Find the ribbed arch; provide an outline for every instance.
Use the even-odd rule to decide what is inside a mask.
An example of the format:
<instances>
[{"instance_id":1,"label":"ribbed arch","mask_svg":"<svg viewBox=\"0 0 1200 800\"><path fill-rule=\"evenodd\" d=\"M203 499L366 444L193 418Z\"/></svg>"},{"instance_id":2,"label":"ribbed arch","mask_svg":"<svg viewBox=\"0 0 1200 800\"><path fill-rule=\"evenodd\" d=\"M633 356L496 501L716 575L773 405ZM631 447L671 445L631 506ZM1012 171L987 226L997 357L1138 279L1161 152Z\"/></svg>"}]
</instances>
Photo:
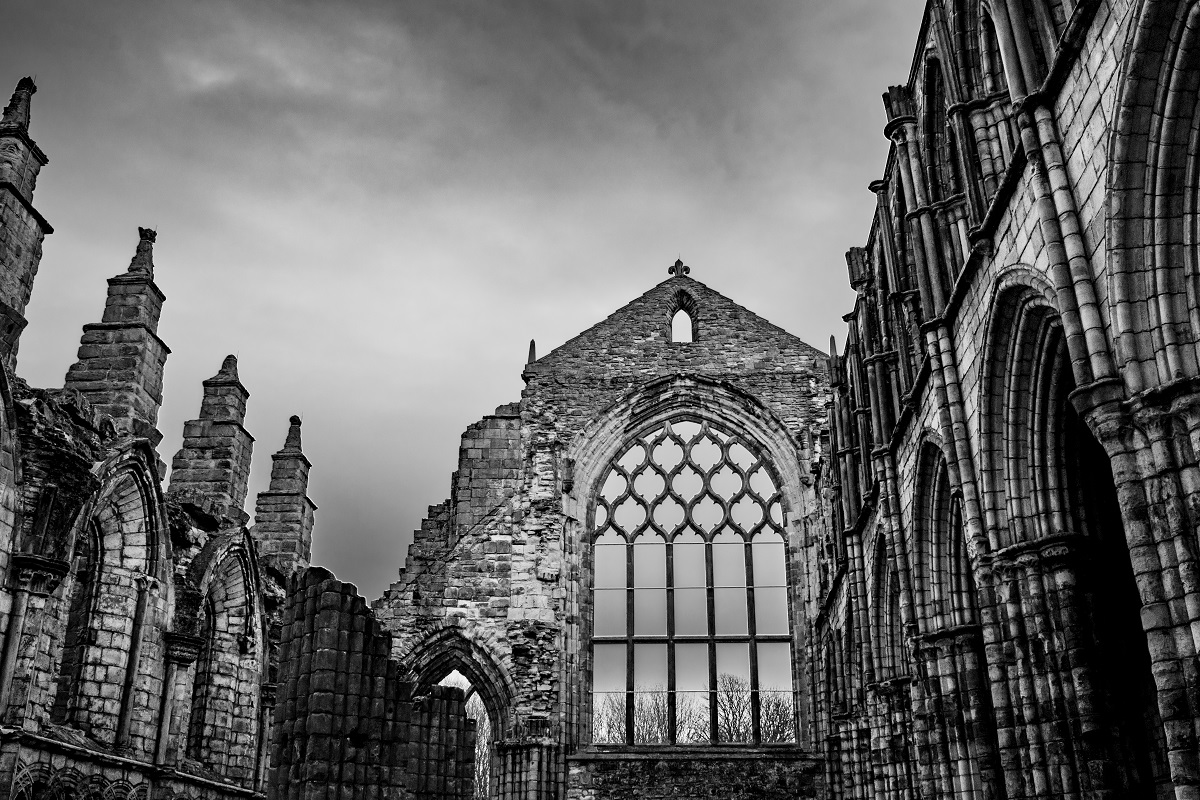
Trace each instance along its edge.
<instances>
[{"instance_id":1,"label":"ribbed arch","mask_svg":"<svg viewBox=\"0 0 1200 800\"><path fill-rule=\"evenodd\" d=\"M157 478L147 447L130 443L113 454L100 470L101 488L84 505L65 540L70 548L71 571L60 592L56 624L49 630L55 677L50 714L54 721L75 726L102 742L115 743L122 717L128 720L133 708L152 708L161 675L154 675L161 657L157 630L170 600L170 584L162 579L168 574L170 557ZM115 678L120 690L116 693L100 687L113 684ZM133 680L145 674L149 680Z\"/></svg>"},{"instance_id":2,"label":"ribbed arch","mask_svg":"<svg viewBox=\"0 0 1200 800\"><path fill-rule=\"evenodd\" d=\"M974 621L975 600L969 560L967 554L962 512L961 493L951 488L946 454L939 444L928 438L920 450L914 508L914 520L916 561L915 566L918 615L926 633Z\"/></svg>"},{"instance_id":3,"label":"ribbed arch","mask_svg":"<svg viewBox=\"0 0 1200 800\"><path fill-rule=\"evenodd\" d=\"M1200 237L1200 156L1200 3L1149 3L1133 32L1111 142L1111 163L1121 166L1108 172L1110 196L1108 225L1109 267L1108 281L1117 352L1128 392L1134 393L1199 373L1197 349L1200 344L1200 267L1196 264Z\"/></svg>"},{"instance_id":4,"label":"ribbed arch","mask_svg":"<svg viewBox=\"0 0 1200 800\"><path fill-rule=\"evenodd\" d=\"M1051 458L1060 435L1057 417L1048 416L1046 410L1060 408L1067 398L1061 384L1066 347L1052 289L1042 275L1020 266L1007 269L997 279L992 301L983 361L986 366L980 385L981 430L980 471L985 526L991 550L1049 535L1062 527L1061 466Z\"/></svg>"},{"instance_id":5,"label":"ribbed arch","mask_svg":"<svg viewBox=\"0 0 1200 800\"><path fill-rule=\"evenodd\" d=\"M908 674L909 670L901 608L901 593L899 569L895 561L889 558L889 550L885 536L881 533L876 537L871 568L872 581L868 589L871 600L871 610L872 640L878 680L886 680Z\"/></svg>"},{"instance_id":6,"label":"ribbed arch","mask_svg":"<svg viewBox=\"0 0 1200 800\"><path fill-rule=\"evenodd\" d=\"M613 462L629 449L631 441L641 434L664 430L663 426L682 419L695 429L708 426L742 442L760 466L748 468L744 475L758 493L765 490L756 482L766 478L775 488L772 501L764 506L764 520L770 515L770 525L777 526L776 541L760 545L767 549L777 547L785 551L793 545L789 530L791 510L803 507L803 493L812 480L802 473L803 465L793 436L770 409L732 384L692 375L676 375L656 380L627 395L604 411L574 439L565 456L574 463L574 489L564 500L564 511L572 522L568 527L567 558L579 558L584 567L579 577L568 581L569 598L578 603L580 622L568 624L569 651L577 647L580 654L579 672L594 677L593 622L595 597L592 583L596 545L592 541L596 532L597 498L611 474ZM770 646L763 650L761 638L748 630L740 646L749 654L756 649L749 644L755 642L760 657L776 666L766 672L760 663L759 675L780 673L780 680L786 680L792 685L784 687L790 699L792 687L801 691L807 687L803 679L797 679L805 670L800 632L791 625L790 600L783 600L783 622L777 623L787 626L780 642L765 642ZM697 541L666 519L660 525L669 525L673 547L717 548L726 547L732 552L739 545L744 559L754 555L760 546L756 540L767 532L754 527L764 521L756 517L751 528L738 532L704 531L712 540L699 537ZM711 705L700 701L700 693L708 696L721 672L702 686L702 676L674 674L666 664L643 676L648 685L664 682L673 674L677 680L676 691L697 691L697 702L710 711ZM574 722L578 741L590 741L593 734L593 720L585 711L592 707L586 691L611 691L597 685L594 679L583 689L577 705L580 710ZM745 486L716 505L731 509L740 499L750 503L749 487ZM642 552L641 536L628 539L612 534L618 545L611 548L614 552L626 547ZM737 662L736 673L754 677L755 671L730 648L727 657ZM789 719L786 726L788 737L805 736L804 722ZM779 707L780 713L800 714L805 704L797 699ZM785 578L762 589L770 593L786 592L786 565L784 569ZM688 644L709 648L720 643L706 635ZM666 546L664 533L656 533L663 543L647 542L646 555ZM612 692L627 691L628 679L623 666L620 685L611 687ZM764 717L760 717L759 734L765 738L772 735ZM730 439L722 445L726 454L732 458L734 439ZM791 652L790 657L776 658L779 654L773 648ZM694 501L700 503L709 495L703 491ZM712 467L713 479L722 469L719 465ZM697 432L689 427L689 443ZM764 699L774 704L776 699L773 695ZM747 562L746 574L750 576L752 567ZM777 687L756 687L766 692ZM634 666L634 683L640 680ZM641 663L650 665L649 654ZM668 725L666 729L678 732L678 728ZM741 618L744 625L748 617L743 612ZM748 594L743 583L740 592ZM726 542L724 538L727 534L733 538ZM718 583L724 579L714 575ZM628 733L629 725L622 728Z\"/></svg>"},{"instance_id":7,"label":"ribbed arch","mask_svg":"<svg viewBox=\"0 0 1200 800\"><path fill-rule=\"evenodd\" d=\"M256 731L265 656L262 610L258 607L259 579L252 548L245 532L240 530L212 538L193 563L199 573L197 582L201 598L198 629L202 642L198 658L193 665L186 749L187 756L234 780L250 781L256 773L257 736L237 735L236 731Z\"/></svg>"},{"instance_id":8,"label":"ribbed arch","mask_svg":"<svg viewBox=\"0 0 1200 800\"><path fill-rule=\"evenodd\" d=\"M446 627L429 634L404 654L401 660L407 666L414 683L421 688L435 685L456 670L472 684L482 701L497 735L503 734L511 725L511 702L516 693L515 685L500 663L484 644L475 640L481 632L463 631L455 627Z\"/></svg>"}]
</instances>

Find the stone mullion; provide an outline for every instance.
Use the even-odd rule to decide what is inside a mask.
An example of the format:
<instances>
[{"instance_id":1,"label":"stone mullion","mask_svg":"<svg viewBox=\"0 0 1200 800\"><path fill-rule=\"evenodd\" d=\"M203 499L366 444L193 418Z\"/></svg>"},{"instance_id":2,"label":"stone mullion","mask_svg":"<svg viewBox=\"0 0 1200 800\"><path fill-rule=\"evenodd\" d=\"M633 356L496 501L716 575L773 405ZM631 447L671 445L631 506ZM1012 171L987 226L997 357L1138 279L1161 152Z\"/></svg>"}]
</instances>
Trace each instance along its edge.
<instances>
[{"instance_id":1,"label":"stone mullion","mask_svg":"<svg viewBox=\"0 0 1200 800\"><path fill-rule=\"evenodd\" d=\"M204 643L199 637L179 633L167 632L164 636L166 649L165 653L166 671L163 687L163 694L160 704L159 724L155 750L155 764L161 766L169 764L171 739L182 736L186 740L187 723L186 714L181 732L177 733L178 726L174 725L176 714L176 700L190 698L191 691L185 691L180 688L180 674L187 675L187 667L195 662ZM182 748L176 747L176 753Z\"/></svg>"},{"instance_id":2,"label":"stone mullion","mask_svg":"<svg viewBox=\"0 0 1200 800\"><path fill-rule=\"evenodd\" d=\"M115 740L115 747L119 749L128 749L135 696L135 683L139 676L142 653L146 630L146 615L150 594L157 586L157 582L147 576L140 576L135 579L137 587L136 603L132 623L130 650L127 659Z\"/></svg>"}]
</instances>

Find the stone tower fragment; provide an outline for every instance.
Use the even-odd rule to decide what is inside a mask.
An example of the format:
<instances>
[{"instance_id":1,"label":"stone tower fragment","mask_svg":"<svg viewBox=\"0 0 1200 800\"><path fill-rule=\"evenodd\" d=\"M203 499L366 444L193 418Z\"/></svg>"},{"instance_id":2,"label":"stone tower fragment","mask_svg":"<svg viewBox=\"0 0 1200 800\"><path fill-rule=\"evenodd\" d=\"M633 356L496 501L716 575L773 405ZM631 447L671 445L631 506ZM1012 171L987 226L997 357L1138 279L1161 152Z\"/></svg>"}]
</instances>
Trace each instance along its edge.
<instances>
[{"instance_id":1,"label":"stone tower fragment","mask_svg":"<svg viewBox=\"0 0 1200 800\"><path fill-rule=\"evenodd\" d=\"M241 525L249 520L244 508L254 439L244 426L247 402L249 393L238 377L236 357L228 354L217 374L203 382L203 396L199 418L185 422L183 445L173 458L169 493L209 519L215 528L224 517Z\"/></svg>"},{"instance_id":2,"label":"stone tower fragment","mask_svg":"<svg viewBox=\"0 0 1200 800\"><path fill-rule=\"evenodd\" d=\"M153 247L156 231L139 227L139 239L135 253L126 272L109 279L105 307L101 322L84 325L77 361L66 373L65 387L81 392L99 412L112 418L118 429L150 438L155 445L162 439L156 428L158 411L162 401L163 370L170 348L156 335L165 295L154 282Z\"/></svg>"},{"instance_id":3,"label":"stone tower fragment","mask_svg":"<svg viewBox=\"0 0 1200 800\"><path fill-rule=\"evenodd\" d=\"M12 369L14 365L18 338L26 323L24 311L29 299L41 256L43 238L54 230L32 204L37 174L49 159L29 136L30 100L36 89L32 78L26 77L20 80L0 121L0 358Z\"/></svg>"},{"instance_id":4,"label":"stone tower fragment","mask_svg":"<svg viewBox=\"0 0 1200 800\"><path fill-rule=\"evenodd\" d=\"M294 569L308 566L310 561L314 513L317 507L307 495L310 462L301 449L301 418L293 415L283 448L272 455L271 477L268 490L257 495L253 533L258 544L260 554L284 575L290 574Z\"/></svg>"}]
</instances>

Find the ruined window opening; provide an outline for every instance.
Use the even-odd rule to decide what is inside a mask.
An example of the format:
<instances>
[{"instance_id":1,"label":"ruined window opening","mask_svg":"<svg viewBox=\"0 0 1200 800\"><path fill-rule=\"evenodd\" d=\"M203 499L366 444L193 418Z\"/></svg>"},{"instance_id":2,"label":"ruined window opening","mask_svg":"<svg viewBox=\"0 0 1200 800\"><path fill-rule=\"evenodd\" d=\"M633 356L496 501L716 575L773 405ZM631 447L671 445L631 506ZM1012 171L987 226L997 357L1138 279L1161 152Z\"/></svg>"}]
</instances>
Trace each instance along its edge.
<instances>
[{"instance_id":1,"label":"ruined window opening","mask_svg":"<svg viewBox=\"0 0 1200 800\"><path fill-rule=\"evenodd\" d=\"M598 744L690 744L795 742L796 730L782 498L770 467L750 442L711 423L681 416L637 435L611 464L595 500L592 560L592 741Z\"/></svg>"},{"instance_id":2,"label":"ruined window opening","mask_svg":"<svg viewBox=\"0 0 1200 800\"><path fill-rule=\"evenodd\" d=\"M672 326L671 341L674 343L692 343L694 340L694 325L691 317L686 310L680 309L674 315L672 319Z\"/></svg>"},{"instance_id":3,"label":"ruined window opening","mask_svg":"<svg viewBox=\"0 0 1200 800\"><path fill-rule=\"evenodd\" d=\"M204 761L205 732L209 703L210 687L216 636L216 608L210 596L205 603L199 636L203 642L201 651L195 663L186 751L187 756L198 761Z\"/></svg>"},{"instance_id":4,"label":"ruined window opening","mask_svg":"<svg viewBox=\"0 0 1200 800\"><path fill-rule=\"evenodd\" d=\"M694 299L686 292L680 290L674 296L672 305L673 309L671 321L670 342L676 344L685 344L697 341L696 306Z\"/></svg>"},{"instance_id":5,"label":"ruined window opening","mask_svg":"<svg viewBox=\"0 0 1200 800\"><path fill-rule=\"evenodd\" d=\"M476 721L476 732L474 778L474 792L473 796L475 800L488 800L491 796L491 781L494 753L492 732L494 728L486 707L477 689L465 675L453 669L447 676L440 681L439 685L457 687L464 690L467 696L466 709L467 716Z\"/></svg>"},{"instance_id":6,"label":"ruined window opening","mask_svg":"<svg viewBox=\"0 0 1200 800\"><path fill-rule=\"evenodd\" d=\"M73 706L85 664L88 646L94 642L93 615L97 581L98 534L92 525L79 533L72 565L74 581L70 595L62 655L60 659L54 702L51 711L51 721L56 724L68 724L73 721Z\"/></svg>"}]
</instances>

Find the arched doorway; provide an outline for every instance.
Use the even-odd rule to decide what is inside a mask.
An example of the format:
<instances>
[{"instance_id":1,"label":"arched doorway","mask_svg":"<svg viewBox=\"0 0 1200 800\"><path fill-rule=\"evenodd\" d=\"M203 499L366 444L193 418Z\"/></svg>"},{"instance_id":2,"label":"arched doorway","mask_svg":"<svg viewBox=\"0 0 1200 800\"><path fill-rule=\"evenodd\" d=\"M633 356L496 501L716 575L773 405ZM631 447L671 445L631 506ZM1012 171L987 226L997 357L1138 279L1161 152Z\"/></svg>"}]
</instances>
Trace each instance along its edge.
<instances>
[{"instance_id":1,"label":"arched doorway","mask_svg":"<svg viewBox=\"0 0 1200 800\"><path fill-rule=\"evenodd\" d=\"M438 685L456 687L462 689L466 696L466 713L476 724L474 783L474 800L488 800L492 795L492 775L495 764L495 753L493 732L496 728L477 689L467 677L457 670L453 670L441 680Z\"/></svg>"},{"instance_id":2,"label":"arched doorway","mask_svg":"<svg viewBox=\"0 0 1200 800\"><path fill-rule=\"evenodd\" d=\"M1170 777L1164 729L1159 712L1147 638L1141 623L1141 602L1128 550L1110 458L1068 401L1061 404L1062 452L1070 512L1076 529L1087 536L1082 588L1087 601L1093 641L1093 666L1100 679L1098 687L1108 710L1107 725L1090 734L1099 746L1110 741L1120 797L1153 799L1175 797ZM1062 397L1075 387L1067 385Z\"/></svg>"}]
</instances>

